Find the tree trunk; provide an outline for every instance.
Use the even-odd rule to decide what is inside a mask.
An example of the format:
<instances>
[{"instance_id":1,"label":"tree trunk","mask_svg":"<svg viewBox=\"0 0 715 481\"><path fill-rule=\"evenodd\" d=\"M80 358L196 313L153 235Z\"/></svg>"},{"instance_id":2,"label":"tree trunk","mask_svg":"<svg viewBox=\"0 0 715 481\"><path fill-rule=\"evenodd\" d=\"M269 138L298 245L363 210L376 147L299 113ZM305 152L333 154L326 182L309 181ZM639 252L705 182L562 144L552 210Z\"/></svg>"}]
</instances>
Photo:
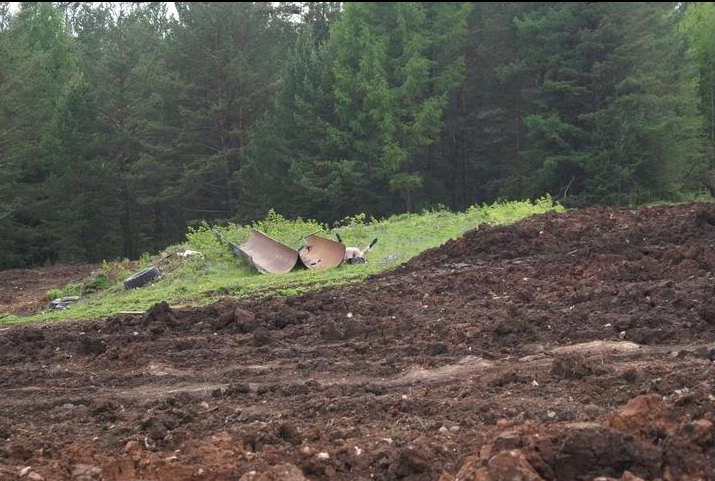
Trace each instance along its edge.
<instances>
[{"instance_id":1,"label":"tree trunk","mask_svg":"<svg viewBox=\"0 0 715 481\"><path fill-rule=\"evenodd\" d=\"M710 123L710 137L711 141L715 141L715 64L711 64L711 69L710 90L711 100Z\"/></svg>"},{"instance_id":2,"label":"tree trunk","mask_svg":"<svg viewBox=\"0 0 715 481\"><path fill-rule=\"evenodd\" d=\"M406 210L407 214L412 212L412 203L413 205L412 196L412 192L408 189L405 193Z\"/></svg>"},{"instance_id":3,"label":"tree trunk","mask_svg":"<svg viewBox=\"0 0 715 481\"><path fill-rule=\"evenodd\" d=\"M458 209L462 209L466 207L467 189L466 181L467 173L467 165L466 150L464 146L464 142L462 136L457 136L455 146L456 154L460 160L460 179L461 188L457 199L458 205ZM464 119L466 109L465 104L465 98L464 91L460 91L459 98L459 108L460 118Z\"/></svg>"},{"instance_id":4,"label":"tree trunk","mask_svg":"<svg viewBox=\"0 0 715 481\"><path fill-rule=\"evenodd\" d=\"M121 205L120 226L122 233L122 249L124 257L131 259L135 257L135 249L133 243L133 231L130 203L130 199L128 182L126 174L122 172L120 175L120 201Z\"/></svg>"},{"instance_id":5,"label":"tree trunk","mask_svg":"<svg viewBox=\"0 0 715 481\"><path fill-rule=\"evenodd\" d=\"M706 173L703 179L703 183L704 185L709 191L712 197L715 198L715 172L711 171Z\"/></svg>"},{"instance_id":6,"label":"tree trunk","mask_svg":"<svg viewBox=\"0 0 715 481\"><path fill-rule=\"evenodd\" d=\"M228 216L232 215L235 211L236 197L232 182L234 170L231 164L231 148L229 135L231 127L231 120L229 112L231 105L229 98L226 79L225 65L218 63L216 74L216 87L218 102L223 107L224 111L220 113L216 123L219 136L220 148L223 158L223 163L226 193L225 194L226 212ZM222 45L222 38L218 29L214 36L214 51L218 58Z\"/></svg>"},{"instance_id":7,"label":"tree trunk","mask_svg":"<svg viewBox=\"0 0 715 481\"><path fill-rule=\"evenodd\" d=\"M116 106L117 110L115 115L116 121L115 134L121 138L118 169L120 180L120 202L121 206L120 221L120 227L122 231L122 251L125 258L133 259L136 254L133 240L134 238L129 186L128 181L130 156L128 152L128 147L124 133L127 128L127 119L129 115L129 103L127 99L127 80L129 69L124 40L125 31L122 27L119 31L118 45L121 61L121 66L117 82L118 90L118 96Z\"/></svg>"},{"instance_id":8,"label":"tree trunk","mask_svg":"<svg viewBox=\"0 0 715 481\"><path fill-rule=\"evenodd\" d=\"M450 207L455 210L459 208L458 191L457 193L459 182L459 162L457 146L457 136L455 132L452 132L452 144L451 148L452 170L452 177L451 200Z\"/></svg>"}]
</instances>

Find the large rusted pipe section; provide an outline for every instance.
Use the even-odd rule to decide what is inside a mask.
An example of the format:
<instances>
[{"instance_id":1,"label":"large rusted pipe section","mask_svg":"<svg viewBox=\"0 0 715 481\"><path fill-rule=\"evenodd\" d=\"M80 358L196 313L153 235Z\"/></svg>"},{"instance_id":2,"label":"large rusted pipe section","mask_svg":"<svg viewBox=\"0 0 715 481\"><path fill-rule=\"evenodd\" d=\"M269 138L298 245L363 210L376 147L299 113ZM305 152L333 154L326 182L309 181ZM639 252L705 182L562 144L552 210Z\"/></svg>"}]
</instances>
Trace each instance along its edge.
<instances>
[{"instance_id":1,"label":"large rusted pipe section","mask_svg":"<svg viewBox=\"0 0 715 481\"><path fill-rule=\"evenodd\" d=\"M256 229L253 229L249 238L245 243L234 249L252 266L262 273L285 273L290 271L298 265L304 266L310 269L317 269L338 267L344 260L346 247L341 243L313 235L305 236L305 245L297 250L275 239Z\"/></svg>"},{"instance_id":2,"label":"large rusted pipe section","mask_svg":"<svg viewBox=\"0 0 715 481\"><path fill-rule=\"evenodd\" d=\"M285 273L291 271L297 264L299 257L298 252L294 249L270 237L257 229L253 229L249 238L246 242L238 247L238 251L248 263L262 273Z\"/></svg>"},{"instance_id":3,"label":"large rusted pipe section","mask_svg":"<svg viewBox=\"0 0 715 481\"><path fill-rule=\"evenodd\" d=\"M338 242L313 235L305 237L306 245L299 252L300 257L304 265L310 269L331 268L339 266L343 262L345 255L346 247L342 244Z\"/></svg>"}]
</instances>

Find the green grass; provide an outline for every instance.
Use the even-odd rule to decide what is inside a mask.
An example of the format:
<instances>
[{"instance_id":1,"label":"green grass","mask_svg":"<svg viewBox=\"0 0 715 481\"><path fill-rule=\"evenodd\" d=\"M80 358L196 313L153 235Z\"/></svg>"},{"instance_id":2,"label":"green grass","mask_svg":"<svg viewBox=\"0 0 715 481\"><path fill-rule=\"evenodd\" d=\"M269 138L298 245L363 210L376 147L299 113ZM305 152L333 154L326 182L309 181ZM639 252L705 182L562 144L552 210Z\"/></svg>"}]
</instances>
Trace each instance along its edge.
<instances>
[{"instance_id":1,"label":"green grass","mask_svg":"<svg viewBox=\"0 0 715 481\"><path fill-rule=\"evenodd\" d=\"M99 288L66 311L40 313L29 317L8 316L0 319L0 323L36 321L93 319L128 311L143 311L156 302L166 301L173 305L203 305L227 296L235 297L273 295L292 295L323 287L357 282L371 275L405 262L426 249L437 246L485 223L494 225L512 223L529 216L563 208L547 197L536 201L504 202L472 207L464 212L455 213L444 210L398 215L382 220L367 219L364 215L358 215L338 223L331 229L314 221L297 220L289 221L273 212L253 226L296 248L302 236L319 231L324 235L334 238L334 232L338 231L347 245L365 247L375 236L380 240L368 256L369 263L358 265L343 265L338 268L319 271L301 270L279 275L259 274L231 255L227 248L216 240L212 230L220 230L227 239L240 243L248 237L251 226L232 225L215 227L205 224L188 232L185 244L169 247L165 252L174 252L190 249L203 252L204 258L194 257L184 261L176 259L160 265L166 272L162 279L149 286L128 291L124 290L121 281L126 275L124 264L106 263L101 271L86 283ZM73 285L57 292L76 293L82 286ZM149 263L147 257L142 264Z\"/></svg>"}]
</instances>

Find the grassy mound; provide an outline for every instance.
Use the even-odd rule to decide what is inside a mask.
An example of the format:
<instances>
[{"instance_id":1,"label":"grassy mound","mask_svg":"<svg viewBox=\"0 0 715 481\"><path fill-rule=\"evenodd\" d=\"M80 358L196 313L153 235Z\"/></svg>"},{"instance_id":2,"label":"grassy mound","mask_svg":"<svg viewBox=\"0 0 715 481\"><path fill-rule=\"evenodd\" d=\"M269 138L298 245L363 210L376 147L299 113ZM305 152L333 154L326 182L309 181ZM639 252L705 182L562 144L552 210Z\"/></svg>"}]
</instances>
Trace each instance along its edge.
<instances>
[{"instance_id":1,"label":"grassy mound","mask_svg":"<svg viewBox=\"0 0 715 481\"><path fill-rule=\"evenodd\" d=\"M44 320L83 319L99 318L120 312L143 311L156 302L166 301L172 304L203 305L227 296L295 295L309 290L355 282L405 262L425 249L437 246L485 223L494 225L512 223L530 216L562 208L548 197L533 201L498 202L490 205L474 206L459 214L444 210L398 215L383 220L369 219L363 214L348 218L331 226L308 220L287 220L273 211L263 220L249 226L212 226L205 224L189 231L183 244L172 246L156 257L144 256L140 262L108 262L87 281L48 293L49 297L80 294L84 298L65 311L43 312L29 317L7 316L0 323ZM227 247L216 240L213 231L218 229L228 239L238 244L247 239L252 226L293 247L298 247L303 236L313 233L333 238L337 231L348 245L363 247L376 237L380 240L369 254L369 262L361 265L348 265L321 271L301 270L279 275L258 274L242 261L232 256ZM159 263L165 274L160 280L146 287L125 291L121 282L128 274L152 263ZM188 249L199 251L204 255L183 259L169 255Z\"/></svg>"}]
</instances>

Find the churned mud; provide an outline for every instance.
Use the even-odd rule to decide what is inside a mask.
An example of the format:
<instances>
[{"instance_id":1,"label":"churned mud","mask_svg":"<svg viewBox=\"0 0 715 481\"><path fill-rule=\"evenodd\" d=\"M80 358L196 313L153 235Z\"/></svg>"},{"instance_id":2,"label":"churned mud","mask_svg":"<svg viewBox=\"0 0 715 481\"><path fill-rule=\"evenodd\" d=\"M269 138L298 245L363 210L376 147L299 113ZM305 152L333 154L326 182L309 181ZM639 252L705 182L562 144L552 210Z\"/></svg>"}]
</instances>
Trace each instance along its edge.
<instances>
[{"instance_id":1,"label":"churned mud","mask_svg":"<svg viewBox=\"0 0 715 481\"><path fill-rule=\"evenodd\" d=\"M715 480L715 206L697 204L632 210L599 208L538 216L508 227L483 227L358 286L329 289L297 297L222 302L203 309L181 310L159 303L143 315L121 315L94 322L15 326L0 331L0 480L196 480L287 481L370 480L448 481L583 480Z\"/></svg>"}]
</instances>

